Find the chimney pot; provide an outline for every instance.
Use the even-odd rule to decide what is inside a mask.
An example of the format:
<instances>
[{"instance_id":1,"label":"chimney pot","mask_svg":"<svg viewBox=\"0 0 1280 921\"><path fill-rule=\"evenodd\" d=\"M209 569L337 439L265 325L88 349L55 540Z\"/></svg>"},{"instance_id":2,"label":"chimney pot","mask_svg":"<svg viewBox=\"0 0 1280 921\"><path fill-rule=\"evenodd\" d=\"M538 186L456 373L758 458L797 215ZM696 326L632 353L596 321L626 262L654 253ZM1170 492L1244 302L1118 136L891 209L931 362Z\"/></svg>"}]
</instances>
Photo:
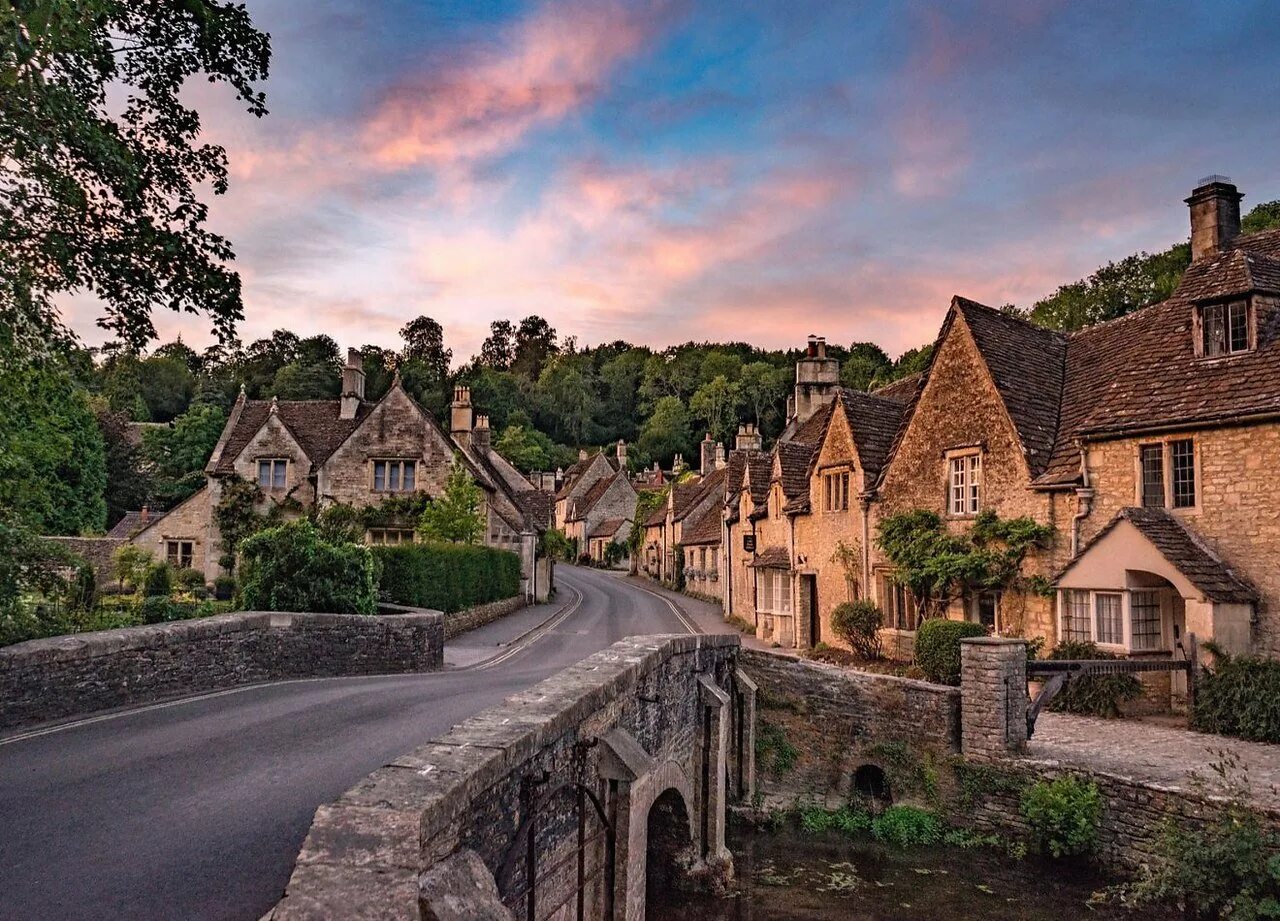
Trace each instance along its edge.
<instances>
[{"instance_id":1,"label":"chimney pot","mask_svg":"<svg viewBox=\"0 0 1280 921\"><path fill-rule=\"evenodd\" d=\"M1203 178L1185 202L1189 206L1191 226L1191 253L1193 261L1212 257L1225 250L1241 230L1240 202L1244 196L1229 178L1217 174Z\"/></svg>"}]
</instances>

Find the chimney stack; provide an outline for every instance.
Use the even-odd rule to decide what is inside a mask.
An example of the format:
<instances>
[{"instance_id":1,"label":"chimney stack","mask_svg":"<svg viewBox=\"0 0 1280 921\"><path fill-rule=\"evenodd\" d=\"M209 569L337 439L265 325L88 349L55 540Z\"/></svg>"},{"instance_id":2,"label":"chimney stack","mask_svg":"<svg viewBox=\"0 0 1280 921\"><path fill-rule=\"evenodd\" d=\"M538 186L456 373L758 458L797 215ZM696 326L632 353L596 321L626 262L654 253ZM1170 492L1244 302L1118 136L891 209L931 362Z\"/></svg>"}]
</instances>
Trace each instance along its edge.
<instances>
[{"instance_id":1,"label":"chimney stack","mask_svg":"<svg viewBox=\"0 0 1280 921\"><path fill-rule=\"evenodd\" d=\"M450 405L451 417L450 433L462 448L470 447L473 424L473 415L469 387L463 386L457 386L454 390L454 399Z\"/></svg>"},{"instance_id":2,"label":"chimney stack","mask_svg":"<svg viewBox=\"0 0 1280 921\"><path fill-rule=\"evenodd\" d=\"M483 448L488 448L490 444L490 428L488 415L484 414L477 414L475 418L475 424L472 434L472 443L474 447Z\"/></svg>"},{"instance_id":3,"label":"chimney stack","mask_svg":"<svg viewBox=\"0 0 1280 921\"><path fill-rule=\"evenodd\" d=\"M628 456L627 453L627 445L624 439L619 439L616 446L616 456L619 468L623 470L627 469Z\"/></svg>"},{"instance_id":4,"label":"chimney stack","mask_svg":"<svg viewBox=\"0 0 1280 921\"><path fill-rule=\"evenodd\" d=\"M727 462L723 444L717 443L716 446L714 462L714 466L716 470L724 468Z\"/></svg>"},{"instance_id":5,"label":"chimney stack","mask_svg":"<svg viewBox=\"0 0 1280 921\"><path fill-rule=\"evenodd\" d=\"M588 458L588 453L585 448L580 448L578 454L578 461L584 461Z\"/></svg>"},{"instance_id":6,"label":"chimney stack","mask_svg":"<svg viewBox=\"0 0 1280 921\"><path fill-rule=\"evenodd\" d=\"M811 334L808 338L806 353L796 364L796 378L794 391L788 402L788 428L783 437L789 437L796 426L804 422L825 405L834 400L839 382L839 360L827 356L825 338Z\"/></svg>"},{"instance_id":7,"label":"chimney stack","mask_svg":"<svg viewBox=\"0 0 1280 921\"><path fill-rule=\"evenodd\" d=\"M1217 175L1211 175L1201 180L1186 202L1190 209L1191 231L1191 255L1193 261L1212 257L1223 251L1241 231L1240 203L1243 195L1228 177Z\"/></svg>"},{"instance_id":8,"label":"chimney stack","mask_svg":"<svg viewBox=\"0 0 1280 921\"><path fill-rule=\"evenodd\" d=\"M745 450L758 451L762 450L762 437L754 423L740 424L735 443L735 450Z\"/></svg>"},{"instance_id":9,"label":"chimney stack","mask_svg":"<svg viewBox=\"0 0 1280 921\"><path fill-rule=\"evenodd\" d=\"M701 443L700 448L700 466L699 471L702 476L708 476L714 469L714 464L716 444L711 435L708 431Z\"/></svg>"},{"instance_id":10,"label":"chimney stack","mask_svg":"<svg viewBox=\"0 0 1280 921\"><path fill-rule=\"evenodd\" d=\"M358 349L350 348L348 352L347 360L342 372L342 389L340 405L340 419L354 419L360 404L364 400L365 390L365 374L363 370L362 355Z\"/></svg>"},{"instance_id":11,"label":"chimney stack","mask_svg":"<svg viewBox=\"0 0 1280 921\"><path fill-rule=\"evenodd\" d=\"M685 468L685 463L681 453L675 453L673 460L673 464L672 468L673 476L677 477L682 474Z\"/></svg>"}]
</instances>

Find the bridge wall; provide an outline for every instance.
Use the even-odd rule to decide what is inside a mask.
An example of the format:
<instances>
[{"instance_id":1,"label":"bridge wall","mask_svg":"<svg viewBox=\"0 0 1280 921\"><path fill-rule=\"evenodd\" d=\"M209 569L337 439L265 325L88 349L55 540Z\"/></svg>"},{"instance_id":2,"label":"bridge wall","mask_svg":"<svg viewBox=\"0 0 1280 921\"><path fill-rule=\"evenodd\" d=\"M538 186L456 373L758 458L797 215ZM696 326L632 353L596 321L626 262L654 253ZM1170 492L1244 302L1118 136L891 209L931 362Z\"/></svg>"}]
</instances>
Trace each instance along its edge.
<instances>
[{"instance_id":1,"label":"bridge wall","mask_svg":"<svg viewBox=\"0 0 1280 921\"><path fill-rule=\"evenodd\" d=\"M34 640L0 648L0 730L172 697L259 682L295 678L385 674L429 671L442 667L444 636L442 614L430 610L376 617L312 613L243 612L191 620Z\"/></svg>"},{"instance_id":2,"label":"bridge wall","mask_svg":"<svg viewBox=\"0 0 1280 921\"><path fill-rule=\"evenodd\" d=\"M731 862L723 843L724 800L733 791L749 791L750 706L751 681L737 671L737 636L658 636L626 639L458 726L445 735L374 772L333 803L318 810L283 899L269 916L274 921L336 918L422 919L526 917L527 825L536 795L537 919L576 916L579 789L595 795L614 829L612 849L586 794L583 900L588 918L604 918L611 902L616 920L644 919L646 827L650 805L667 790L676 789L689 815L689 866L711 874ZM474 914L448 914L448 905L470 904Z\"/></svg>"}]
</instances>

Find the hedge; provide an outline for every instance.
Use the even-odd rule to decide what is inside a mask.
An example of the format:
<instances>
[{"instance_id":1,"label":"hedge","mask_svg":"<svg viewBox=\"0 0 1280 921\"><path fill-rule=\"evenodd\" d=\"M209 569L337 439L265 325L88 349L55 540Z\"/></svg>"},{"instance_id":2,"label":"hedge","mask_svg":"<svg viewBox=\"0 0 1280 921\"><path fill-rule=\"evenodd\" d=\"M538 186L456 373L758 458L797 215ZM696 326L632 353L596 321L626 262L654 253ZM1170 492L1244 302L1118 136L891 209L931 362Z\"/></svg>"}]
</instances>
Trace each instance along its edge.
<instances>
[{"instance_id":1,"label":"hedge","mask_svg":"<svg viewBox=\"0 0 1280 921\"><path fill-rule=\"evenodd\" d=\"M240 547L238 574L240 583L240 600L245 610L316 612L344 614L376 614L375 563L369 548L356 544L323 540L310 520L302 519L262 531L244 540Z\"/></svg>"},{"instance_id":2,"label":"hedge","mask_svg":"<svg viewBox=\"0 0 1280 921\"><path fill-rule=\"evenodd\" d=\"M951 685L959 685L961 658L960 641L967 638L987 636L984 626L978 623L940 618L930 618L919 624L914 643L914 659L930 681Z\"/></svg>"},{"instance_id":3,"label":"hedge","mask_svg":"<svg viewBox=\"0 0 1280 921\"><path fill-rule=\"evenodd\" d=\"M518 555L509 551L477 545L437 543L413 543L372 548L379 567L378 591L381 599L389 603L428 608L450 613L483 604L516 596L520 590L521 567Z\"/></svg>"},{"instance_id":4,"label":"hedge","mask_svg":"<svg viewBox=\"0 0 1280 921\"><path fill-rule=\"evenodd\" d=\"M1254 741L1280 743L1280 662L1251 656L1228 656L1220 654L1213 668L1203 670L1196 691L1192 726L1197 730Z\"/></svg>"}]
</instances>

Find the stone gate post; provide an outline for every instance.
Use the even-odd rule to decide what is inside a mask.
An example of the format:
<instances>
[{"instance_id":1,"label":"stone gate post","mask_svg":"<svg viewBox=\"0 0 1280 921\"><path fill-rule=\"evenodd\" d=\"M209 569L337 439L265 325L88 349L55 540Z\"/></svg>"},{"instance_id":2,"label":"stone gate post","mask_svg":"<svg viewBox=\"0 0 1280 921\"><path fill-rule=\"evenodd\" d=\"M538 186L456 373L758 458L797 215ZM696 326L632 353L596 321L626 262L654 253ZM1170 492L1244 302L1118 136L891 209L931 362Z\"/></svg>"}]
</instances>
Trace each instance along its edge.
<instances>
[{"instance_id":1,"label":"stone gate post","mask_svg":"<svg viewBox=\"0 0 1280 921\"><path fill-rule=\"evenodd\" d=\"M985 758L1000 757L1024 751L1027 740L1026 716L1028 701L1026 678L1026 640L994 637L981 637L961 640L961 752L966 757Z\"/></svg>"}]
</instances>

